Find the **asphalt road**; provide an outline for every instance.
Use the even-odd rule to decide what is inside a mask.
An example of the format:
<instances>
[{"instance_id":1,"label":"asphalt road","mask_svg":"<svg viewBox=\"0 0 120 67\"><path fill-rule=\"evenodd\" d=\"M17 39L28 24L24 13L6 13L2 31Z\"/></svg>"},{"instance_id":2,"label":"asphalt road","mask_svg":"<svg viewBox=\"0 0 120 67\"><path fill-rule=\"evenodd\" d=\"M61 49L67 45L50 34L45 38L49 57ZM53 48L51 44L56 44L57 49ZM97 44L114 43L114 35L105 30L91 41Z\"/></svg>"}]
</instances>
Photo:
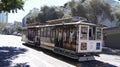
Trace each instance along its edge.
<instances>
[{"instance_id":1,"label":"asphalt road","mask_svg":"<svg viewBox=\"0 0 120 67\"><path fill-rule=\"evenodd\" d=\"M105 60L105 59L102 60L101 58L96 58L99 60L87 62L79 62L76 60L71 59L60 55L56 54L51 51L49 51L45 49L40 48L36 48L32 46L24 45L22 45L23 42L21 41L21 37L17 36L9 35L0 35L0 67L115 67L119 66L119 61L116 62L118 62L117 64L113 63L113 64L106 61ZM104 58L106 57L102 57Z\"/></svg>"}]
</instances>

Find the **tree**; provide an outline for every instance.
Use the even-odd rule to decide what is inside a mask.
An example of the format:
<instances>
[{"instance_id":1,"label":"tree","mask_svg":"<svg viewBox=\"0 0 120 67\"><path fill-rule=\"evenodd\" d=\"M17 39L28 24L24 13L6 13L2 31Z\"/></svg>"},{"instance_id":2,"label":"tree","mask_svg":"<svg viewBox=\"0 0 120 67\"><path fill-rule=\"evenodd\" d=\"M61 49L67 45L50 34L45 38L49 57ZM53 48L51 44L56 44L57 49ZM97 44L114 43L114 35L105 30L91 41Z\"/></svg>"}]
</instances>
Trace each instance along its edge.
<instances>
[{"instance_id":1,"label":"tree","mask_svg":"<svg viewBox=\"0 0 120 67\"><path fill-rule=\"evenodd\" d=\"M17 32L21 32L22 31L22 27L21 26L17 26L16 29Z\"/></svg>"},{"instance_id":2,"label":"tree","mask_svg":"<svg viewBox=\"0 0 120 67\"><path fill-rule=\"evenodd\" d=\"M90 10L88 10L88 14L91 15L87 18L91 18L88 20L92 22L98 23L98 19L99 17L97 16L102 16L101 22L105 20L106 19L113 20L113 18L111 12L111 7L109 3L105 2L104 3L99 1L100 0L93 0L89 2L91 3L87 6L91 6L90 7L85 8ZM92 21L91 19L92 17Z\"/></svg>"},{"instance_id":3,"label":"tree","mask_svg":"<svg viewBox=\"0 0 120 67\"><path fill-rule=\"evenodd\" d=\"M37 17L36 16L36 21L42 23L44 23L46 21L45 16L43 13L39 13Z\"/></svg>"},{"instance_id":4,"label":"tree","mask_svg":"<svg viewBox=\"0 0 120 67\"><path fill-rule=\"evenodd\" d=\"M79 4L75 7L77 8L73 8L71 9L72 15L73 16L78 16L86 18L86 12L84 6L80 4Z\"/></svg>"},{"instance_id":5,"label":"tree","mask_svg":"<svg viewBox=\"0 0 120 67\"><path fill-rule=\"evenodd\" d=\"M23 10L24 1L22 0L0 0L0 12L4 11L5 12L9 12L9 14L12 10L13 14L15 12L17 12L17 10L21 10L22 9Z\"/></svg>"},{"instance_id":6,"label":"tree","mask_svg":"<svg viewBox=\"0 0 120 67\"><path fill-rule=\"evenodd\" d=\"M68 3L71 3L69 5L71 9L72 16L77 16L85 18L90 22L97 24L98 22L102 22L103 21L107 18L108 19L113 20L113 17L111 13L111 6L106 2L101 2L101 0L88 0L90 1L86 0L82 1L83 2L79 1L76 1L76 2L73 0L72 1ZM99 17L97 16L102 16L102 17L101 21L98 21Z\"/></svg>"},{"instance_id":7,"label":"tree","mask_svg":"<svg viewBox=\"0 0 120 67\"><path fill-rule=\"evenodd\" d=\"M31 17L27 17L27 19L26 23L28 23L28 24L33 22L33 21Z\"/></svg>"},{"instance_id":8,"label":"tree","mask_svg":"<svg viewBox=\"0 0 120 67\"><path fill-rule=\"evenodd\" d=\"M115 21L117 22L117 26L120 26L120 4L118 3L117 3L113 5L112 8L112 16L113 16Z\"/></svg>"},{"instance_id":9,"label":"tree","mask_svg":"<svg viewBox=\"0 0 120 67\"><path fill-rule=\"evenodd\" d=\"M116 26L120 26L120 11L119 11L115 13L114 16L116 20L118 25Z\"/></svg>"},{"instance_id":10,"label":"tree","mask_svg":"<svg viewBox=\"0 0 120 67\"><path fill-rule=\"evenodd\" d=\"M69 3L69 5L71 8L75 8L74 7L76 3L75 0L71 0ZM68 4L66 3L64 6L66 6Z\"/></svg>"},{"instance_id":11,"label":"tree","mask_svg":"<svg viewBox=\"0 0 120 67\"><path fill-rule=\"evenodd\" d=\"M63 14L64 15L62 11L57 11L56 12L55 7L51 7L45 6L41 8L41 11L35 19L36 21L42 23L46 23L46 21L56 19L62 18Z\"/></svg>"},{"instance_id":12,"label":"tree","mask_svg":"<svg viewBox=\"0 0 120 67\"><path fill-rule=\"evenodd\" d=\"M41 11L44 12L37 17L41 18L41 21L44 22L48 21L49 20L58 19L58 17L57 12L56 12L54 7L51 7L45 6L41 8ZM40 17L40 15L41 15L41 16ZM42 17L43 17L43 18L42 19Z\"/></svg>"}]
</instances>

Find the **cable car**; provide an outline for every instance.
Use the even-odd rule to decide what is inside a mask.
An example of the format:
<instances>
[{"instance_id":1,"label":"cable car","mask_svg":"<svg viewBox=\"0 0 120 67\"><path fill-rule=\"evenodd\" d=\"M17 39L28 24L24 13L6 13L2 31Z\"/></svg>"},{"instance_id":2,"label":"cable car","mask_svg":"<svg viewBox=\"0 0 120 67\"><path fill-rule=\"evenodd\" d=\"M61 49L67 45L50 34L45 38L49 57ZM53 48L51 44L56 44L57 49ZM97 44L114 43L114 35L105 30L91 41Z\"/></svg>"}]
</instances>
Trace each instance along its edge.
<instances>
[{"instance_id":1,"label":"cable car","mask_svg":"<svg viewBox=\"0 0 120 67\"><path fill-rule=\"evenodd\" d=\"M67 22L63 21L62 19L62 22L60 22L61 20L52 20L47 23L45 24L36 25L32 26L28 26L26 30L27 31L24 38L25 43L44 48L43 46L46 46L45 50L46 49L51 50L56 53L69 57L74 59L78 59L80 61L84 61L95 60L94 56L98 56L102 51L103 33L102 35L103 31L103 27L99 26L95 24L89 23L83 21L79 21L71 22L73 21Z\"/></svg>"}]
</instances>

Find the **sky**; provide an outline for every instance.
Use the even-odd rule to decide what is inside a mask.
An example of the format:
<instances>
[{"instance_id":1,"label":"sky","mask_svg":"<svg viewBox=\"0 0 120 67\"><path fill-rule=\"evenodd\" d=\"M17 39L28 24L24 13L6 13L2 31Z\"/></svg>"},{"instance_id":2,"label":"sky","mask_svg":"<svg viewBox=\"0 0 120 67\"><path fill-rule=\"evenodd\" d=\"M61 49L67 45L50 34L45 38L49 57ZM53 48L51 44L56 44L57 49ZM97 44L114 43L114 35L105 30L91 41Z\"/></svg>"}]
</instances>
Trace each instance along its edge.
<instances>
[{"instance_id":1,"label":"sky","mask_svg":"<svg viewBox=\"0 0 120 67\"><path fill-rule=\"evenodd\" d=\"M14 21L18 21L22 22L22 18L26 15L28 14L31 9L36 8L41 9L39 8L45 5L50 6L62 6L67 2L72 0L26 0L23 8L24 8L24 12L23 10L18 10L18 12L16 13L9 13L8 16L8 21L9 23L13 23Z\"/></svg>"}]
</instances>

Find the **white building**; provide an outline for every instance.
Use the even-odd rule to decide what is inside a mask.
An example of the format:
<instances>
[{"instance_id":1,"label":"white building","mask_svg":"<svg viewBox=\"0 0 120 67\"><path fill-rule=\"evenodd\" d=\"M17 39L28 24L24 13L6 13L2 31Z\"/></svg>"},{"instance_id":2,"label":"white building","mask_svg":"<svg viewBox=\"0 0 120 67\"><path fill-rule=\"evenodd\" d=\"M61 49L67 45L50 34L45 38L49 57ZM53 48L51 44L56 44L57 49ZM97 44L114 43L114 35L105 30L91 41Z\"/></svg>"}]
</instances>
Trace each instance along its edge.
<instances>
[{"instance_id":1,"label":"white building","mask_svg":"<svg viewBox=\"0 0 120 67\"><path fill-rule=\"evenodd\" d=\"M8 13L2 12L0 14L0 23L7 23L8 21Z\"/></svg>"},{"instance_id":2,"label":"white building","mask_svg":"<svg viewBox=\"0 0 120 67\"><path fill-rule=\"evenodd\" d=\"M26 27L27 26L26 22L28 17L32 16L37 16L39 12L40 12L38 8L34 8L31 10L30 11L27 15L23 17L22 22L22 27ZM33 15L33 14L34 14L35 15Z\"/></svg>"}]
</instances>

